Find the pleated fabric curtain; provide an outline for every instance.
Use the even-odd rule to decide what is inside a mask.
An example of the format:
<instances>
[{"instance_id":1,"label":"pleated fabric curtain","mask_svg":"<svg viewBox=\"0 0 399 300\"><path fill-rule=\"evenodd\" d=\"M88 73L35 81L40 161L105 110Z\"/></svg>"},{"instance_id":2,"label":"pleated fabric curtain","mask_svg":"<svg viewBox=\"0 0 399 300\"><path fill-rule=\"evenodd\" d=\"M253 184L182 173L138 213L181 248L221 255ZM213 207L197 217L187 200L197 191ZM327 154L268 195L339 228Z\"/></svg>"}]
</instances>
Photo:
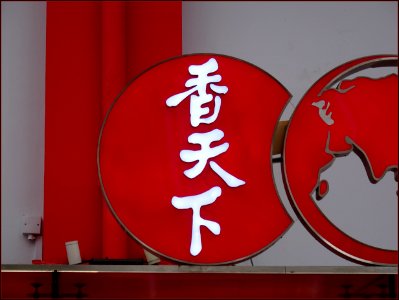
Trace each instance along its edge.
<instances>
[{"instance_id":1,"label":"pleated fabric curtain","mask_svg":"<svg viewBox=\"0 0 399 300\"><path fill-rule=\"evenodd\" d=\"M83 261L95 258L144 258L144 253L141 247L125 233L110 213L102 195L97 171L96 158L97 144L102 121L111 104L129 81L149 67L161 61L182 54L181 1L81 2L48 1L47 6L46 59L45 151L45 169L43 239L43 262L62 264L67 263L65 242L78 240Z\"/></svg>"}]
</instances>

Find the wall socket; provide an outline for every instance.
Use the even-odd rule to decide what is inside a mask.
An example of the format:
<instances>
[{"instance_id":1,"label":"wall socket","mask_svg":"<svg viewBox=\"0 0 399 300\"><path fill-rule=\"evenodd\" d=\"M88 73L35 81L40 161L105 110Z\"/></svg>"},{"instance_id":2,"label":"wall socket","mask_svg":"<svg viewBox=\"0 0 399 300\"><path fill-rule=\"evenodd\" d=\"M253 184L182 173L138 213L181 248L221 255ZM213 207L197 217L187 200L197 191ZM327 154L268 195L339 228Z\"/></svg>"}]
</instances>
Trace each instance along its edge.
<instances>
[{"instance_id":1,"label":"wall socket","mask_svg":"<svg viewBox=\"0 0 399 300\"><path fill-rule=\"evenodd\" d=\"M33 240L37 238L35 237L41 234L41 223L42 221L40 216L24 216L23 219L23 224L22 234L27 235L29 240Z\"/></svg>"}]
</instances>

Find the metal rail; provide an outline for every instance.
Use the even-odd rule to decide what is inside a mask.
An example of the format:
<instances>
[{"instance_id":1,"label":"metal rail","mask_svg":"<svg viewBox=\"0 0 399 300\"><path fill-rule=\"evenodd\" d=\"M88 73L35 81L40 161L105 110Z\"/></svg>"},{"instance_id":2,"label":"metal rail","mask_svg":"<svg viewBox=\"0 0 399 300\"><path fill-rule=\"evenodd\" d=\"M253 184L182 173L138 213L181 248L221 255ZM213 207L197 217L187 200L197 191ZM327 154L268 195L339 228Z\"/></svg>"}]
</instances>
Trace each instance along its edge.
<instances>
[{"instance_id":1,"label":"metal rail","mask_svg":"<svg viewBox=\"0 0 399 300\"><path fill-rule=\"evenodd\" d=\"M200 266L178 265L171 266L153 265L21 265L3 264L1 268L1 272L66 272L95 273L103 272L134 273L227 273L256 274L398 274L398 267L364 266L276 266Z\"/></svg>"}]
</instances>

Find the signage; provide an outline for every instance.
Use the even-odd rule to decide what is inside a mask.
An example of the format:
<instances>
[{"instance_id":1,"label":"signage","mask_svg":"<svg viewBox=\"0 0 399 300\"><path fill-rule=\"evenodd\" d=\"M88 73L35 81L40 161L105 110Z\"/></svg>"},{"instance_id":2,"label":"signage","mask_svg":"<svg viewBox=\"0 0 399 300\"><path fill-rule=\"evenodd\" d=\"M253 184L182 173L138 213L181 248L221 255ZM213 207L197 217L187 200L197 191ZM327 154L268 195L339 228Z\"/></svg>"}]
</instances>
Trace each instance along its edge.
<instances>
[{"instance_id":1,"label":"signage","mask_svg":"<svg viewBox=\"0 0 399 300\"><path fill-rule=\"evenodd\" d=\"M281 202L274 186L271 156L273 135L281 113L290 98L288 91L270 75L254 65L231 57L221 55L199 54L183 56L158 64L134 80L113 104L105 119L99 143L99 172L104 194L112 212L126 232L155 254L180 262L194 264L226 264L246 259L268 248L287 231L292 221Z\"/></svg>"},{"instance_id":2,"label":"signage","mask_svg":"<svg viewBox=\"0 0 399 300\"><path fill-rule=\"evenodd\" d=\"M343 80L348 76L370 67L391 66L397 65L397 56L374 56L357 59L342 65L325 75L309 89L293 113L287 130L283 158L283 168L287 193L300 219L309 231L328 248L350 260L360 263L389 265L398 263L398 250L380 249L359 241L342 231L325 216L315 202L322 200L329 190L328 182L320 179L320 175L330 167L336 159L353 151L362 159L365 167L364 175L369 177L371 183L376 183L389 171L395 172L397 182L398 166L398 76L393 74L380 78L359 77L352 79Z\"/></svg>"},{"instance_id":3,"label":"signage","mask_svg":"<svg viewBox=\"0 0 399 300\"><path fill-rule=\"evenodd\" d=\"M273 77L258 67L236 58L217 54L194 54L174 58L154 66L133 80L113 103L105 118L100 135L97 160L102 190L110 210L126 232L154 254L182 263L211 265L236 263L264 251L280 238L291 226L292 220L282 204L275 187L272 169L273 138L281 114L290 98L289 92ZM330 166L336 157L355 151L365 160L370 179L375 183L388 171L397 172L398 117L397 74L376 80L364 78L340 81L349 74L365 68L397 63L397 57L375 56L349 62L325 75L308 91L293 114L287 131L283 159L285 186L293 207L308 230L330 248L349 259L362 263L379 264L397 264L397 251L374 248L359 242L342 232L324 216L315 203L328 193L328 182L319 179L321 172ZM340 82L338 89L333 86Z\"/></svg>"}]
</instances>

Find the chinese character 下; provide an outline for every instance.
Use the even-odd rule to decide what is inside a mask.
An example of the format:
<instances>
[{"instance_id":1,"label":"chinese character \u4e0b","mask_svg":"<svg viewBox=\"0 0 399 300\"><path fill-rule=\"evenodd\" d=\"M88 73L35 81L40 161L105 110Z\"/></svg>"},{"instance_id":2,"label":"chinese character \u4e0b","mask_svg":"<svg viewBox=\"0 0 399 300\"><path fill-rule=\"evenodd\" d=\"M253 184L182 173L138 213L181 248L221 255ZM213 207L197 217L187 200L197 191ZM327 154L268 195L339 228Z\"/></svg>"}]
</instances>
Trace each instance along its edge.
<instances>
[{"instance_id":1,"label":"chinese character \u4e0b","mask_svg":"<svg viewBox=\"0 0 399 300\"><path fill-rule=\"evenodd\" d=\"M208 205L214 203L221 194L221 187L216 186L203 193L197 195L184 197L177 197L175 195L172 199L172 204L175 208L180 209L192 209L193 213L192 224L192 235L190 249L190 253L194 256L198 255L202 249L202 243L201 239L200 226L204 226L208 228L214 235L219 235L221 230L220 225L216 222L203 219L200 215L200 210L202 206Z\"/></svg>"}]
</instances>

